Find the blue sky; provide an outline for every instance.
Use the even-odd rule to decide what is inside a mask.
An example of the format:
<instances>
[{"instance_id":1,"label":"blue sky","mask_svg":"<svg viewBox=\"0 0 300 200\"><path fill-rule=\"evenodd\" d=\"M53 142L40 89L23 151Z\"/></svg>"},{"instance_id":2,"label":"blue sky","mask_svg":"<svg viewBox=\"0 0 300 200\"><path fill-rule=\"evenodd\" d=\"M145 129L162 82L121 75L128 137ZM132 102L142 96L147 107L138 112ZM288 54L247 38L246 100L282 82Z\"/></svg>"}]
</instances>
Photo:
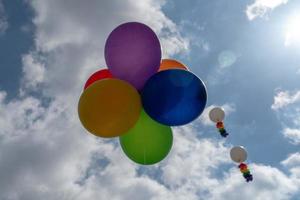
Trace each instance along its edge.
<instances>
[{"instance_id":1,"label":"blue sky","mask_svg":"<svg viewBox=\"0 0 300 200\"><path fill-rule=\"evenodd\" d=\"M299 199L300 189L300 30L300 2L296 0L258 0L236 1L215 0L187 1L174 0L116 1L52 1L48 0L20 2L2 1L0 3L0 67L0 178L0 199L74 199L78 200L93 199L239 199ZM168 157L157 165L144 167L134 164L124 156L117 140L103 140L86 133L78 120L77 111L77 103L85 81L91 73L105 66L103 51L105 41L110 31L118 25L128 21L138 21L148 24L158 35L162 46L164 57L176 58L184 63L206 83L208 94L207 108L201 116L192 123L182 127L173 128L174 138L174 145ZM239 171L229 157L230 148L236 145L244 145L248 152L248 162L254 177L254 182L246 184ZM209 122L207 112L214 106L223 106L226 112L225 124L230 136L226 139L220 138L213 124Z\"/></svg>"},{"instance_id":2,"label":"blue sky","mask_svg":"<svg viewBox=\"0 0 300 200\"><path fill-rule=\"evenodd\" d=\"M22 75L22 61L20 55L25 54L29 51L30 47L32 47L33 43L32 30L33 32L32 22L31 22L33 14L28 5L21 3L14 3L10 1L3 1L2 4L4 9L1 13L1 18L5 19L7 28L5 30L1 35L0 39L2 48L0 48L1 54L1 71L1 82L0 86L2 90L10 91L8 93L9 97L13 97L17 95L18 89L20 85L20 78Z\"/></svg>"},{"instance_id":3,"label":"blue sky","mask_svg":"<svg viewBox=\"0 0 300 200\"><path fill-rule=\"evenodd\" d=\"M166 4L164 9L168 16L180 25L184 19L185 23L181 29L183 35L193 34L195 38L208 43L210 47L206 53L202 46L191 46L189 58L178 57L193 68L194 72L207 82L209 97L208 105L229 102L235 105L236 113L228 119L228 125L232 130L232 135L230 139L233 144L245 144L248 150L254 153L256 161L275 165L289 153L297 150L299 147L289 145L280 133L282 124L270 107L274 100L274 96L278 87L284 90L299 90L299 74L296 73L299 68L299 48L285 47L286 21L290 14L299 10L300 2L292 1L271 13L268 19L262 18L250 22L244 10L250 2L242 2L230 4L226 1L213 1L209 3L205 1L194 1L190 3L173 1ZM218 60L223 51L231 51L236 58L236 62L227 68L217 71L221 66ZM203 31L196 31L196 26L203 25ZM258 142L266 139L268 137L268 144ZM280 149L275 147L282 145ZM273 158L275 152L277 156ZM260 152L263 147L264 151ZM217 79L212 81L209 79Z\"/></svg>"}]
</instances>

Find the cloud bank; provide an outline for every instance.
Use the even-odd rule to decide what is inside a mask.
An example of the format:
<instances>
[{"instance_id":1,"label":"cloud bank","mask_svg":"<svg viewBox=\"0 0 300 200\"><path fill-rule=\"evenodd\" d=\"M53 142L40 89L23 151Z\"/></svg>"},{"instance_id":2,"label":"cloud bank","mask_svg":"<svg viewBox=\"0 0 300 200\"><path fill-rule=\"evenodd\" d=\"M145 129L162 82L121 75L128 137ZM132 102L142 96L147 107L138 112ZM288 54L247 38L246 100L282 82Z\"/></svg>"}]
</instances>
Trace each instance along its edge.
<instances>
[{"instance_id":1,"label":"cloud bank","mask_svg":"<svg viewBox=\"0 0 300 200\"><path fill-rule=\"evenodd\" d=\"M246 10L246 14L249 20L253 20L258 17L265 17L266 15L277 7L284 4L288 3L288 0L254 0L256 1L249 5L248 5Z\"/></svg>"}]
</instances>

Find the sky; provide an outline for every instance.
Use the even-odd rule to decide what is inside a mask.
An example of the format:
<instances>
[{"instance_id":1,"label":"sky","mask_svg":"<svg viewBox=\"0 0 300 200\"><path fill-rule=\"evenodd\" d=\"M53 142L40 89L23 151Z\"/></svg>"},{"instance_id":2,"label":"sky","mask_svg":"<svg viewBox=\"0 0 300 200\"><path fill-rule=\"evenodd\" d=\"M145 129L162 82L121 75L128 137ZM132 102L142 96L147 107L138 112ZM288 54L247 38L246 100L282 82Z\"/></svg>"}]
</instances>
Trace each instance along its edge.
<instances>
[{"instance_id":1,"label":"sky","mask_svg":"<svg viewBox=\"0 0 300 200\"><path fill-rule=\"evenodd\" d=\"M300 2L296 0L186 0L145 0L141 1L125 0L90 0L86 1L74 0L64 0L14 1L0 0L0 185L0 199L7 200L67 200L110 199L115 200L132 199L219 200L223 199L266 200L298 200L300 195ZM173 58L181 61L207 85L208 100L206 108L200 117L191 123L180 127L172 127L174 139L173 146L168 156L158 164L150 166L141 166L134 163L124 155L117 139L102 139L89 134L82 126L78 118L77 105L85 82L91 73L106 67L104 56L104 44L109 33L118 25L130 21L136 21L144 23L151 27L159 37L163 52L163 58ZM235 163L231 161L229 154L231 148L238 145L244 146L249 154L247 162L255 181L246 183ZM214 125L208 118L208 111L215 106L220 106L225 109L226 117L224 121L227 130L231 135L225 139L220 137Z\"/></svg>"}]
</instances>

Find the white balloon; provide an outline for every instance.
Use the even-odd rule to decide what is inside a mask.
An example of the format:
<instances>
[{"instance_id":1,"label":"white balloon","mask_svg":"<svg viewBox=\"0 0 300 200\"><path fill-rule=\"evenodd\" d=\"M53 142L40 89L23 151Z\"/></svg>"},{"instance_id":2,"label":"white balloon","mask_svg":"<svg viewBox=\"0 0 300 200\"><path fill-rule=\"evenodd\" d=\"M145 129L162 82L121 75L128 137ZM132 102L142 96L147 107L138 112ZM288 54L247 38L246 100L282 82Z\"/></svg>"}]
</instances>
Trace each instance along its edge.
<instances>
[{"instance_id":1,"label":"white balloon","mask_svg":"<svg viewBox=\"0 0 300 200\"><path fill-rule=\"evenodd\" d=\"M232 148L230 152L230 156L233 161L239 163L244 162L247 158L247 153L245 149L243 148L245 147L240 146L236 146Z\"/></svg>"},{"instance_id":2,"label":"white balloon","mask_svg":"<svg viewBox=\"0 0 300 200\"><path fill-rule=\"evenodd\" d=\"M211 121L215 122L215 123L223 121L225 117L225 113L223 109L219 107L214 107L216 108L211 109L209 113L209 117Z\"/></svg>"}]
</instances>

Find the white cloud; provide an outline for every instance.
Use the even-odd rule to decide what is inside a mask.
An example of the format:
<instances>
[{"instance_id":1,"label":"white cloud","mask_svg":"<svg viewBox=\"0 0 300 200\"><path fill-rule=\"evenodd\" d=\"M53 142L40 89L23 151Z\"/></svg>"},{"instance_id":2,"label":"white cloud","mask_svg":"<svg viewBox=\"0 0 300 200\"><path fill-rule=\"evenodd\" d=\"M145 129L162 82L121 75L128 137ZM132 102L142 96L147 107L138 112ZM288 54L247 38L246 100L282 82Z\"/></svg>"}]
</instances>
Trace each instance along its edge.
<instances>
[{"instance_id":1,"label":"white cloud","mask_svg":"<svg viewBox=\"0 0 300 200\"><path fill-rule=\"evenodd\" d=\"M90 162L90 154L97 149L96 141L86 135L78 123L76 115L68 110L65 103L56 101L52 102L48 108L43 107L41 101L32 97L25 98L11 101L7 103L1 102L0 107L0 136L1 140L0 145L0 176L2 177L0 181L0 199L42 199L49 194L49 199L54 199L57 194L64 191L72 190L76 190L75 182L83 173Z\"/></svg>"},{"instance_id":2,"label":"white cloud","mask_svg":"<svg viewBox=\"0 0 300 200\"><path fill-rule=\"evenodd\" d=\"M194 46L204 51L200 53L207 53L209 52L211 48L209 43L205 38L204 34L202 35L204 28L205 30L205 25L201 25L195 21L187 20L182 19L179 24L179 28L183 33L184 31L184 35L188 37L191 42L192 40L191 47ZM170 5L170 2L168 2L168 5ZM186 57L190 55L188 55L184 56ZM187 58L190 59L189 57Z\"/></svg>"},{"instance_id":3,"label":"white cloud","mask_svg":"<svg viewBox=\"0 0 300 200\"><path fill-rule=\"evenodd\" d=\"M86 134L79 122L76 109L78 100L84 82L90 73L101 67L105 67L103 57L103 49L105 40L111 30L121 23L128 21L141 21L151 26L160 36L165 56L187 50L188 40L180 36L175 24L162 13L161 8L164 2L154 0L138 1L93 1L88 4L83 1L29 1L35 12L34 23L36 27L35 40L36 49L23 56L23 83L21 87L22 97L6 102L4 92L0 92L0 139L0 199L83 199L94 199L100 196L106 199L118 199L139 197L143 199L172 195L166 188L155 180L137 176L136 166L123 155L120 149L113 140L96 140L93 136ZM44 97L34 98L29 95L31 91L43 92Z\"/></svg>"},{"instance_id":4,"label":"white cloud","mask_svg":"<svg viewBox=\"0 0 300 200\"><path fill-rule=\"evenodd\" d=\"M34 20L36 27L36 46L35 53L29 52L23 59L24 84L30 86L29 94L24 86L24 96L9 101L5 99L5 92L0 92L0 199L27 200L43 199L48 200L60 199L65 200L108 199L116 200L125 199L184 199L195 200L200 198L209 199L240 199L235 194L243 192L243 199L253 199L253 194L265 199L269 195L274 199L283 199L292 195L297 191L297 178L287 175L275 168L264 166L250 165L255 179L253 183L246 184L236 166L227 173L224 167L234 166L229 157L229 147L222 142L198 138L196 129L189 125L174 129L174 145L169 156L157 166L139 167L126 158L115 140L97 139L84 131L77 117L77 102L84 82L89 74L100 66L104 66L103 55L103 48L106 36L118 23L134 20L142 21L150 25L160 34L162 39L169 37L174 41L178 48L184 51L186 47L185 40L177 31L175 24L162 13L161 8L164 2L156 0L134 1L93 1L89 4L81 1L61 1L30 1L37 16ZM32 89L43 92L45 96L33 97L29 95ZM227 114L234 111L234 105L223 105ZM181 52L178 50L173 50L167 53ZM146 170L140 174L139 170ZM167 28L167 34L163 33Z\"/></svg>"},{"instance_id":5,"label":"white cloud","mask_svg":"<svg viewBox=\"0 0 300 200\"><path fill-rule=\"evenodd\" d=\"M219 165L228 163L230 162L228 152L228 148L224 146L223 142L217 142L206 139L200 140L196 138L197 133L196 129L195 129L190 126L185 126L178 128L174 129L174 142L172 151L168 158L167 163L162 167L163 171L162 177L165 184L173 189L181 189L193 188L195 193L202 191L203 188L211 187L218 182L213 176L212 173Z\"/></svg>"},{"instance_id":6,"label":"white cloud","mask_svg":"<svg viewBox=\"0 0 300 200\"><path fill-rule=\"evenodd\" d=\"M205 125L214 125L214 124L209 118L209 113L212 108L217 107L222 107L224 109L225 115L225 121L227 116L228 118L228 115L235 111L235 106L236 105L227 103L220 106L221 105L213 105L207 106L201 115L199 119L202 124Z\"/></svg>"},{"instance_id":7,"label":"white cloud","mask_svg":"<svg viewBox=\"0 0 300 200\"><path fill-rule=\"evenodd\" d=\"M7 92L0 91L0 104L4 102L3 101L5 100L7 94L5 93Z\"/></svg>"},{"instance_id":8,"label":"white cloud","mask_svg":"<svg viewBox=\"0 0 300 200\"><path fill-rule=\"evenodd\" d=\"M34 58L35 55L32 53L25 55L22 57L23 67L23 72L24 76L23 79L24 85L23 87L30 89L36 89L37 85L42 82L43 82L45 74L45 68L44 64L35 59Z\"/></svg>"},{"instance_id":9,"label":"white cloud","mask_svg":"<svg viewBox=\"0 0 300 200\"><path fill-rule=\"evenodd\" d=\"M138 167L125 157L118 145L112 140L95 140L93 136L85 134L78 121L75 110L70 109L67 102L53 101L48 108L44 108L39 100L31 97L19 100L14 100L6 105L3 98L0 111L1 122L6 122L7 126L1 125L0 166L0 199L48 199L52 200L59 199L71 199L80 200L100 198L111 199L178 199L199 199L199 195L206 199L221 199L225 197L233 200L241 198L237 194L242 190L244 199L253 199L253 194L257 194L257 199L263 199L269 197L273 199L286 199L297 192L299 187L294 166L290 177L275 168L264 166L249 165L254 176L254 182L247 184L237 168L230 169L228 174L223 166L234 166L229 157L229 148L221 142L205 139L197 139L197 131L190 126L186 126L174 129L174 145L169 156L158 165L145 167L149 173L138 174ZM215 175L218 171L225 176L222 178Z\"/></svg>"},{"instance_id":10,"label":"white cloud","mask_svg":"<svg viewBox=\"0 0 300 200\"><path fill-rule=\"evenodd\" d=\"M45 65L45 77L43 82L47 87L43 90L46 95L60 95L73 94L80 91L85 81L91 73L100 68L106 67L104 60L104 47L105 41L109 33L119 24L130 21L137 21L145 23L152 27L159 36L162 46L164 57L168 57L174 54L187 51L189 40L181 36L176 25L160 11L165 1L158 0L132 1L134 0L120 1L114 0L109 2L101 1L93 1L88 4L80 0L54 1L43 0L41 1L32 1L30 2L36 14L34 21L36 28L36 45L38 53L44 55Z\"/></svg>"},{"instance_id":11,"label":"white cloud","mask_svg":"<svg viewBox=\"0 0 300 200\"><path fill-rule=\"evenodd\" d=\"M300 144L300 129L285 128L283 131L283 135L287 138L294 144Z\"/></svg>"},{"instance_id":12,"label":"white cloud","mask_svg":"<svg viewBox=\"0 0 300 200\"><path fill-rule=\"evenodd\" d=\"M199 198L197 194L204 191L218 183L212 174L218 165L229 162L226 156L226 148L220 143L208 140L200 141L196 139L194 130L193 132L179 128L174 131L174 144L170 154L167 158L158 165L145 167L148 172L140 176L136 173L137 167L125 158L119 148L114 151L107 152L107 156L111 163L102 171L95 169L95 174L87 179L84 184L85 189L80 196L89 198L93 199L98 196L106 197L110 199L156 199L160 200L167 199L188 199L195 200ZM150 176L153 172L155 176ZM115 191L112 193L109 191ZM216 159L211 159L213 157Z\"/></svg>"},{"instance_id":13,"label":"white cloud","mask_svg":"<svg viewBox=\"0 0 300 200\"><path fill-rule=\"evenodd\" d=\"M5 11L2 0L0 0L0 35L5 33L8 27L8 23Z\"/></svg>"},{"instance_id":14,"label":"white cloud","mask_svg":"<svg viewBox=\"0 0 300 200\"><path fill-rule=\"evenodd\" d=\"M250 200L256 199L254 200L274 199L278 200L285 199L291 199L299 190L300 185L297 179L294 179L288 176L281 171L276 168L262 165L253 164L249 165L251 173L253 174L254 178L253 182L249 183L245 183L241 178L241 174L238 169L231 169L224 180L216 187L212 191L212 195L210 199L214 200L225 199L236 200L241 199Z\"/></svg>"},{"instance_id":15,"label":"white cloud","mask_svg":"<svg viewBox=\"0 0 300 200\"><path fill-rule=\"evenodd\" d=\"M288 0L255 0L252 4L247 6L246 13L249 20L252 20L258 17L264 17L267 13L271 11L277 7L284 4L288 3Z\"/></svg>"},{"instance_id":16,"label":"white cloud","mask_svg":"<svg viewBox=\"0 0 300 200\"><path fill-rule=\"evenodd\" d=\"M300 91L297 91L293 93L288 91L278 91L274 98L274 102L271 107L273 110L277 110L281 108L285 107L291 104L293 104L300 101Z\"/></svg>"},{"instance_id":17,"label":"white cloud","mask_svg":"<svg viewBox=\"0 0 300 200\"><path fill-rule=\"evenodd\" d=\"M300 100L300 91L293 92L289 91L278 91L274 98L274 102L271 106L271 107L275 112L283 127L282 131L281 131L284 137L288 139L291 143L296 145L300 143L300 110L299 106Z\"/></svg>"},{"instance_id":18,"label":"white cloud","mask_svg":"<svg viewBox=\"0 0 300 200\"><path fill-rule=\"evenodd\" d=\"M228 163L227 149L223 144L206 139L198 140L193 129L187 127L174 129L174 144L171 154L162 162L158 165L146 167L153 173L161 172L161 182L157 181L158 175L152 176L145 174L141 176L137 174L138 167L125 157L115 140L97 140L91 135L86 134L77 119L76 110L69 107L68 102L53 101L48 108L43 107L41 101L35 98L29 97L4 104L4 93L1 93L0 116L1 127L0 160L0 199L26 199L30 200L41 199L76 199L80 200L101 198L108 199L181 199L189 198L190 199L197 199L197 193L218 183L212 174L220 164ZM200 161L195 163L195 159Z\"/></svg>"},{"instance_id":19,"label":"white cloud","mask_svg":"<svg viewBox=\"0 0 300 200\"><path fill-rule=\"evenodd\" d=\"M298 152L289 155L287 159L281 162L281 164L287 168L290 171L291 177L292 178L298 182L299 185L300 183L300 153Z\"/></svg>"},{"instance_id":20,"label":"white cloud","mask_svg":"<svg viewBox=\"0 0 300 200\"><path fill-rule=\"evenodd\" d=\"M300 152L296 152L296 153L289 155L288 158L281 162L281 164L287 167L300 167Z\"/></svg>"},{"instance_id":21,"label":"white cloud","mask_svg":"<svg viewBox=\"0 0 300 200\"><path fill-rule=\"evenodd\" d=\"M297 13L292 15L287 19L285 27L286 31L285 36L285 46L289 47L294 46L296 47L299 46L300 42L300 30L299 26L300 20L300 15Z\"/></svg>"}]
</instances>

